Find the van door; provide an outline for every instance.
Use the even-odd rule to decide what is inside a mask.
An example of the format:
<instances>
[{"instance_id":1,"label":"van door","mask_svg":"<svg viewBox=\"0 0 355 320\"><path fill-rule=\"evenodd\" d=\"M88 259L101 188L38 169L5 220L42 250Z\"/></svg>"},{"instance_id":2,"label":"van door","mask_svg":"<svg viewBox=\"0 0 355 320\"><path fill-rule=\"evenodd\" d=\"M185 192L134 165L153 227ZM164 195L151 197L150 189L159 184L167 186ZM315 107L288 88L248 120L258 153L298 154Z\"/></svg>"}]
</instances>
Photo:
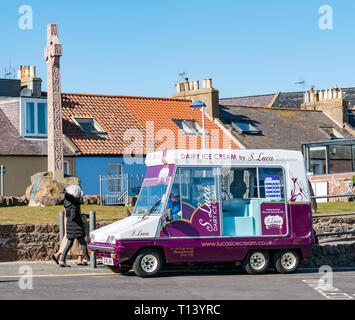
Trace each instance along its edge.
<instances>
[{"instance_id":1,"label":"van door","mask_svg":"<svg viewBox=\"0 0 355 320\"><path fill-rule=\"evenodd\" d=\"M188 168L182 167L177 169L176 174L171 189L166 208L171 210L173 216L173 220L165 224L160 231L160 238L181 238L186 237L191 238L212 237L216 237L220 236L220 229L219 194L219 178L217 174L217 168Z\"/></svg>"}]
</instances>

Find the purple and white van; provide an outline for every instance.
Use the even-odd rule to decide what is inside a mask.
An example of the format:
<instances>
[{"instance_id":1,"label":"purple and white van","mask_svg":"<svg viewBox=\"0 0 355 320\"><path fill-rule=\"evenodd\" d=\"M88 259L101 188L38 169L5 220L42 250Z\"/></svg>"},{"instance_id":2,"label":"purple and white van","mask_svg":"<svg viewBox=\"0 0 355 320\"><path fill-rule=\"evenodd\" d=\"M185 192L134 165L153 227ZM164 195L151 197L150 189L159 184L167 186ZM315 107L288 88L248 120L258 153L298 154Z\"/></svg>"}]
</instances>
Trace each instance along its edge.
<instances>
[{"instance_id":1,"label":"purple and white van","mask_svg":"<svg viewBox=\"0 0 355 320\"><path fill-rule=\"evenodd\" d=\"M296 151L276 150L172 150L149 154L146 159L148 169L136 204L132 215L120 221L111 224L90 233L89 249L116 273L124 273L133 268L137 276L143 277L156 276L165 265L187 263L233 263L237 266L241 265L248 274L259 274L265 272L271 266L281 273L289 273L296 270L301 260L308 258L311 252L314 240L312 230L310 193L302 154Z\"/></svg>"}]
</instances>

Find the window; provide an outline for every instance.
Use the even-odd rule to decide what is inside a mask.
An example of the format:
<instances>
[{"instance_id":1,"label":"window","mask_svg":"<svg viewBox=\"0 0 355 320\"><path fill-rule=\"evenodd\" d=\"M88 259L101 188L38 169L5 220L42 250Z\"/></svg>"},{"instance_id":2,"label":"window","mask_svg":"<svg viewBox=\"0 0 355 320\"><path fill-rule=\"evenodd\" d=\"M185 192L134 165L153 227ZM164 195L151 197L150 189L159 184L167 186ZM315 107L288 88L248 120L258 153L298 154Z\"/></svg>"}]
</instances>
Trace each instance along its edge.
<instances>
[{"instance_id":1,"label":"window","mask_svg":"<svg viewBox=\"0 0 355 320\"><path fill-rule=\"evenodd\" d=\"M330 167L329 169L329 173L341 173L352 172L353 170L352 151L351 146L337 145L333 145L329 146L329 163Z\"/></svg>"},{"instance_id":2,"label":"window","mask_svg":"<svg viewBox=\"0 0 355 320\"><path fill-rule=\"evenodd\" d=\"M185 135L203 135L203 130L202 128L196 120L187 120L185 119L181 120L177 119L173 119L173 122L182 130L183 130Z\"/></svg>"},{"instance_id":3,"label":"window","mask_svg":"<svg viewBox=\"0 0 355 320\"><path fill-rule=\"evenodd\" d=\"M34 100L33 102L27 101L24 102L23 114L22 119L23 119L22 123L23 123L22 135L28 137L43 137L47 136L47 104L45 103Z\"/></svg>"},{"instance_id":4,"label":"window","mask_svg":"<svg viewBox=\"0 0 355 320\"><path fill-rule=\"evenodd\" d=\"M283 235L287 234L285 191L283 170L280 168L221 168L222 200L223 222L223 236L244 237L255 237L264 236Z\"/></svg>"},{"instance_id":5,"label":"window","mask_svg":"<svg viewBox=\"0 0 355 320\"><path fill-rule=\"evenodd\" d=\"M109 174L108 181L108 189L109 193L114 194L121 194L124 190L124 181L125 179L122 174L122 164L120 163L109 163L108 166L108 176Z\"/></svg>"},{"instance_id":6,"label":"window","mask_svg":"<svg viewBox=\"0 0 355 320\"><path fill-rule=\"evenodd\" d=\"M265 201L271 201L269 202L278 201L284 201L285 197L284 196L285 185L284 187L283 173L281 168L259 168L259 178L260 198L265 198Z\"/></svg>"},{"instance_id":7,"label":"window","mask_svg":"<svg viewBox=\"0 0 355 320\"><path fill-rule=\"evenodd\" d=\"M243 134L246 133L260 133L260 130L255 127L249 122L234 122L236 121L232 122L232 128L238 132Z\"/></svg>"},{"instance_id":8,"label":"window","mask_svg":"<svg viewBox=\"0 0 355 320\"><path fill-rule=\"evenodd\" d=\"M77 125L86 133L94 133L92 134L101 133L105 133L105 132L95 119L91 118L84 118L77 117L73 118Z\"/></svg>"},{"instance_id":9,"label":"window","mask_svg":"<svg viewBox=\"0 0 355 320\"><path fill-rule=\"evenodd\" d=\"M327 135L328 138L331 139L343 139L344 137L336 130L332 126L328 126L322 125L323 126L319 126L320 131Z\"/></svg>"},{"instance_id":10,"label":"window","mask_svg":"<svg viewBox=\"0 0 355 320\"><path fill-rule=\"evenodd\" d=\"M256 170L255 168L251 169L237 168L232 169L222 168L222 200L235 199L243 199L256 198L258 197L257 193Z\"/></svg>"},{"instance_id":11,"label":"window","mask_svg":"<svg viewBox=\"0 0 355 320\"><path fill-rule=\"evenodd\" d=\"M175 219L184 219L188 220L191 218L191 214L198 208L208 203L218 202L218 195L216 187L217 185L217 178L216 169L208 168L178 168L168 201L167 209L172 209L172 213L175 214ZM183 216L176 216L181 211L183 212ZM190 210L182 210L183 206Z\"/></svg>"},{"instance_id":12,"label":"window","mask_svg":"<svg viewBox=\"0 0 355 320\"><path fill-rule=\"evenodd\" d=\"M108 166L108 175L111 176L115 176L113 175L120 176L122 173L122 164L120 163L109 163Z\"/></svg>"},{"instance_id":13,"label":"window","mask_svg":"<svg viewBox=\"0 0 355 320\"><path fill-rule=\"evenodd\" d=\"M327 159L326 151L326 147L313 147L309 149L309 162L310 167L309 170L315 175L319 175L328 173L327 172L326 163L327 163L326 159Z\"/></svg>"},{"instance_id":14,"label":"window","mask_svg":"<svg viewBox=\"0 0 355 320\"><path fill-rule=\"evenodd\" d=\"M69 162L70 161L66 160L64 162L64 174L68 176L70 175L70 167Z\"/></svg>"},{"instance_id":15,"label":"window","mask_svg":"<svg viewBox=\"0 0 355 320\"><path fill-rule=\"evenodd\" d=\"M34 103L28 103L30 102L26 103L26 133L29 134L35 134L35 110Z\"/></svg>"}]
</instances>

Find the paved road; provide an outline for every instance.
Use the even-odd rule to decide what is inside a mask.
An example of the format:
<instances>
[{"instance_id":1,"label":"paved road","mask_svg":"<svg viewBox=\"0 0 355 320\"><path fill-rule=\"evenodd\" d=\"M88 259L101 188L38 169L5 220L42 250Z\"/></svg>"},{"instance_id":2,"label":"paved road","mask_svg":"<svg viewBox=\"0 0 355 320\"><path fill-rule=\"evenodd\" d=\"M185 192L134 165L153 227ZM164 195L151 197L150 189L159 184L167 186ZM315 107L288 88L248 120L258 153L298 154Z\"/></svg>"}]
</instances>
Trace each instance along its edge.
<instances>
[{"instance_id":1,"label":"paved road","mask_svg":"<svg viewBox=\"0 0 355 320\"><path fill-rule=\"evenodd\" d=\"M52 263L44 262L42 263L10 263L0 264L0 300L15 299L27 300L31 299L62 300L60 299L145 300L248 300L254 299L261 300L294 300L355 299L355 269L333 270L333 277L324 282L330 286L319 287L319 281L321 277L326 277L315 270L301 270L294 274L288 275L283 275L272 273L256 276L247 275L240 272L203 271L191 271L171 270L163 272L160 278L143 279L135 276L133 272L123 275L112 274L105 268L101 266L94 272L87 267L79 267L73 264L71 268L59 268ZM24 277L32 274L33 278Z\"/></svg>"}]
</instances>

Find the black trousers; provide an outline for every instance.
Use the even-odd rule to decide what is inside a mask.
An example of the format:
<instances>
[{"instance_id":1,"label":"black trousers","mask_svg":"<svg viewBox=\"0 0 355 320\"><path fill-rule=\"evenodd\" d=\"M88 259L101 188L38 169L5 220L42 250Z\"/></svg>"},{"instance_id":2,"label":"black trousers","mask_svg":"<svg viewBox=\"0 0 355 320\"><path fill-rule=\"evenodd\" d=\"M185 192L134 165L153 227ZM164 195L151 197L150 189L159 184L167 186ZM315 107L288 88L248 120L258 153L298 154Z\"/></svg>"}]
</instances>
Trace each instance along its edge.
<instances>
[{"instance_id":1,"label":"black trousers","mask_svg":"<svg viewBox=\"0 0 355 320\"><path fill-rule=\"evenodd\" d=\"M75 239L68 239L67 245L66 246L60 258L61 262L65 263L67 254L72 247L74 243ZM83 252L86 257L88 261L90 261L90 257L88 252L87 245L85 238L86 237L80 237L82 238L77 238L77 239L79 243L82 247Z\"/></svg>"}]
</instances>

